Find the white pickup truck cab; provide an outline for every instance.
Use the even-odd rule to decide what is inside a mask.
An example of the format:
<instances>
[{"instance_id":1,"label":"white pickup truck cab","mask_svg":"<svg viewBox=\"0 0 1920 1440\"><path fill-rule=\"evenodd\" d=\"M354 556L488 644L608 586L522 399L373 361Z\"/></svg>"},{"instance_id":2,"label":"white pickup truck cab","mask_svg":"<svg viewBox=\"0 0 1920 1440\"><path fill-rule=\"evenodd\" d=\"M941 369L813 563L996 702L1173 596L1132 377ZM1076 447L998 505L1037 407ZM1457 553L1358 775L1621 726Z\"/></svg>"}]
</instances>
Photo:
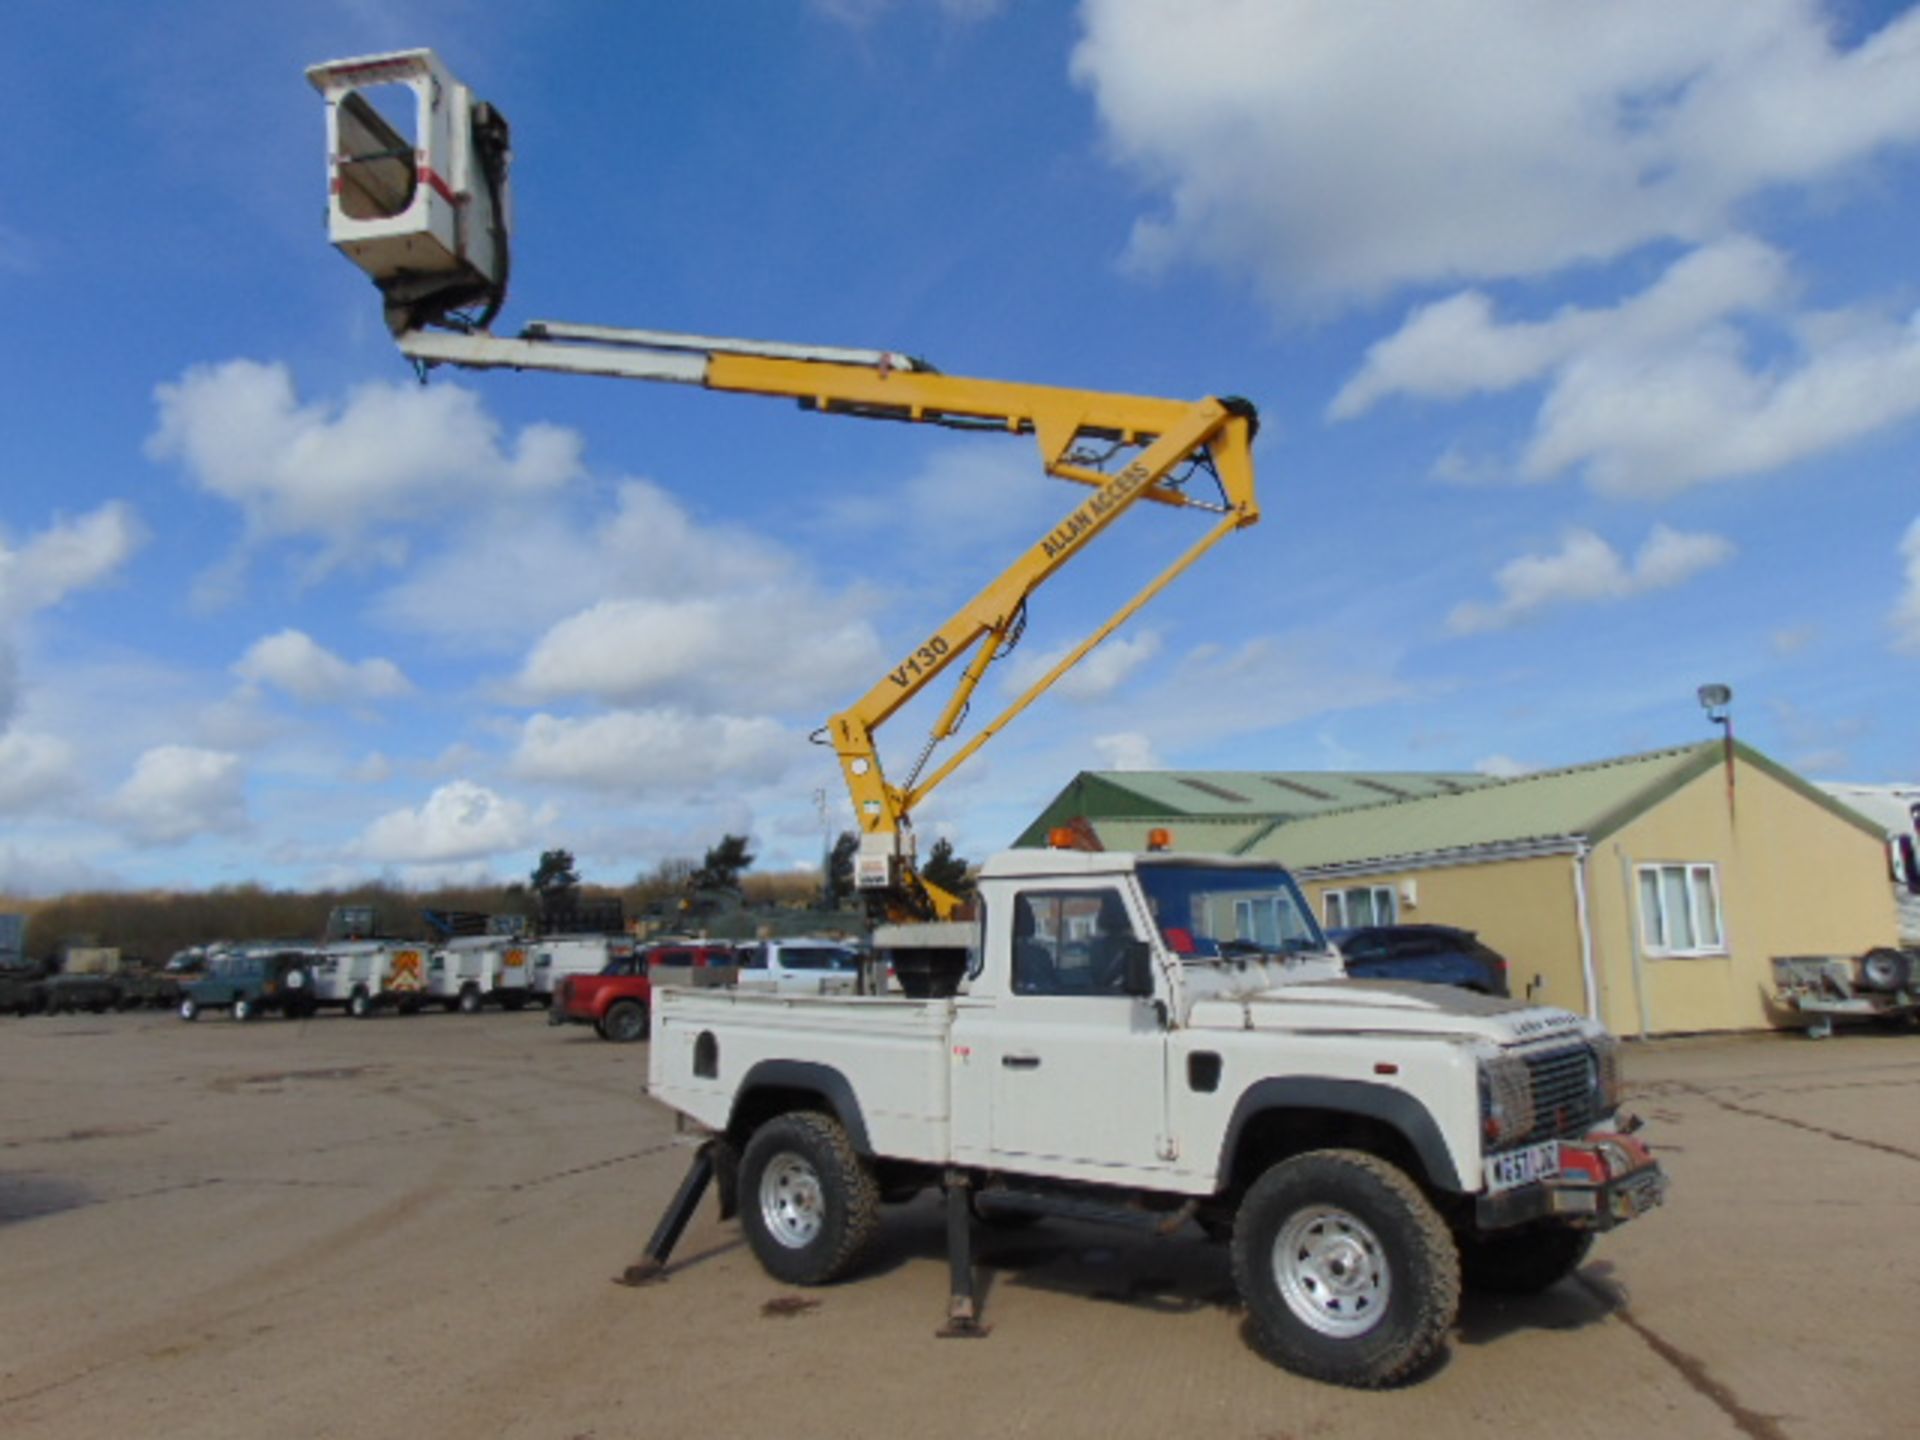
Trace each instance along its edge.
<instances>
[{"instance_id":1,"label":"white pickup truck cab","mask_svg":"<svg viewBox=\"0 0 1920 1440\"><path fill-rule=\"evenodd\" d=\"M1427 985L1346 980L1289 874L1268 862L1154 854L1011 851L988 861L980 878L977 921L924 928L924 944L881 930L910 994L837 997L669 988L656 992L649 1090L711 1138L723 1216L737 1212L762 1266L786 1283L826 1283L856 1266L882 1203L945 1187L956 1282L950 1318L973 1322L963 1204L985 1219L1009 1210L1155 1218L1166 1231L1189 1218L1232 1247L1234 1278L1269 1356L1296 1372L1342 1384L1383 1385L1417 1372L1445 1341L1464 1283L1511 1291L1541 1290L1573 1272L1598 1232L1633 1218L1663 1199L1666 1178L1627 1124L1620 1125L1617 1045L1599 1026L1563 1011Z\"/></svg>"}]
</instances>

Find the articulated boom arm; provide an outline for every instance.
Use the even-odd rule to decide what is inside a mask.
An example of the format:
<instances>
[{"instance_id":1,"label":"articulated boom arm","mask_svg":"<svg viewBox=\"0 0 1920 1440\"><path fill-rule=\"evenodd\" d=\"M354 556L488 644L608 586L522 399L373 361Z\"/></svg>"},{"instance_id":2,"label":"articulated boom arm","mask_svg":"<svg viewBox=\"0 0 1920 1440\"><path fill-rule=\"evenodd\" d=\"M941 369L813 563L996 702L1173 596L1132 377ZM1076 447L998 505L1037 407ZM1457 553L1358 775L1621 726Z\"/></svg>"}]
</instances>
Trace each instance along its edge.
<instances>
[{"instance_id":1,"label":"articulated boom arm","mask_svg":"<svg viewBox=\"0 0 1920 1440\"><path fill-rule=\"evenodd\" d=\"M412 329L397 337L401 350L424 365L547 370L700 385L711 390L792 398L819 412L1033 435L1046 473L1090 488L1090 494L827 727L863 831L860 886L890 892L889 911L897 917L951 914L956 900L917 876L911 840L911 812L948 775L1158 592L1228 533L1258 521L1250 448L1257 419L1250 403L1234 400L1177 401L948 376L900 353L786 345L537 321L518 338ZM958 731L981 680L1019 637L1029 597L1132 505L1143 500L1215 515L1207 531L924 780L916 769L902 786L887 781L875 742L879 728L950 668L966 661L921 756ZM1197 468L1213 480L1205 496L1188 493ZM1120 469L1101 468L1125 456Z\"/></svg>"}]
</instances>

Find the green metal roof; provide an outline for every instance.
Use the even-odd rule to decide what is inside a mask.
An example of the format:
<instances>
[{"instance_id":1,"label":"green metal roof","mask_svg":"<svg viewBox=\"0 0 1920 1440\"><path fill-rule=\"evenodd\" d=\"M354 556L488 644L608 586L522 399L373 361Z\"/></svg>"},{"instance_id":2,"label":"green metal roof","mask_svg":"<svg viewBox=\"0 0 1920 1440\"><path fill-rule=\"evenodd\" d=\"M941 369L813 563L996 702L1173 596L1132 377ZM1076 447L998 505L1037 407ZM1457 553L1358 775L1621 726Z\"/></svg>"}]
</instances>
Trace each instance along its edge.
<instances>
[{"instance_id":1,"label":"green metal roof","mask_svg":"<svg viewBox=\"0 0 1920 1440\"><path fill-rule=\"evenodd\" d=\"M1448 794L1490 783L1487 776L1471 773L1431 772L1205 771L1083 771L1066 786L1014 842L1019 847L1043 846L1049 829L1080 816L1098 822L1119 817L1150 825L1197 818L1274 821L1367 805Z\"/></svg>"},{"instance_id":2,"label":"green metal roof","mask_svg":"<svg viewBox=\"0 0 1920 1440\"><path fill-rule=\"evenodd\" d=\"M1494 782L1452 795L1366 806L1273 825L1244 845L1239 853L1275 859L1300 869L1494 848L1599 841L1722 762L1722 742L1712 741ZM1859 825L1859 818L1809 783L1743 743L1735 746L1740 758L1842 818Z\"/></svg>"}]
</instances>

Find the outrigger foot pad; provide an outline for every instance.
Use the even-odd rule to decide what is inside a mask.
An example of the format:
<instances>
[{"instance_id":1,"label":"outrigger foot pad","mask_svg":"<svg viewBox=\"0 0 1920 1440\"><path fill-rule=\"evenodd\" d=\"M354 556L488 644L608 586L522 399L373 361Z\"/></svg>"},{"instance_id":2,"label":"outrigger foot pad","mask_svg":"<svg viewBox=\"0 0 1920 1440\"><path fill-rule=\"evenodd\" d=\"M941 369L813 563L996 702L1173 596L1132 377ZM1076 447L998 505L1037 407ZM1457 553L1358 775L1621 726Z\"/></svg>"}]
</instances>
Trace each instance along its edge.
<instances>
[{"instance_id":1,"label":"outrigger foot pad","mask_svg":"<svg viewBox=\"0 0 1920 1440\"><path fill-rule=\"evenodd\" d=\"M615 1283L631 1286L647 1285L665 1279L667 1262L715 1175L715 1141L709 1140L700 1146L687 1173L645 1247L642 1259L615 1277Z\"/></svg>"}]
</instances>

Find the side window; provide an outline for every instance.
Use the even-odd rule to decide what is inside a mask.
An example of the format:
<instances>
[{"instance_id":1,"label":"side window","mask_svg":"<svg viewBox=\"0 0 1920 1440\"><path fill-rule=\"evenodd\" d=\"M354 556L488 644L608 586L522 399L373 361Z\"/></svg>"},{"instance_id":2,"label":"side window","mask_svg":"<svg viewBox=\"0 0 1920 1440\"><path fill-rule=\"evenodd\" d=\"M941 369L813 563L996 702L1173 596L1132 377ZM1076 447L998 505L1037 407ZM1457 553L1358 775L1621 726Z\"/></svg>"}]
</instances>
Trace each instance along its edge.
<instances>
[{"instance_id":1,"label":"side window","mask_svg":"<svg viewBox=\"0 0 1920 1440\"><path fill-rule=\"evenodd\" d=\"M1136 937L1119 891L1109 888L1097 890L1026 892L1016 898L1013 919L1012 979L1016 995L1087 995L1124 993L1126 942Z\"/></svg>"},{"instance_id":2,"label":"side window","mask_svg":"<svg viewBox=\"0 0 1920 1440\"><path fill-rule=\"evenodd\" d=\"M744 969L764 970L768 967L767 948L763 943L740 948L737 964Z\"/></svg>"}]
</instances>

